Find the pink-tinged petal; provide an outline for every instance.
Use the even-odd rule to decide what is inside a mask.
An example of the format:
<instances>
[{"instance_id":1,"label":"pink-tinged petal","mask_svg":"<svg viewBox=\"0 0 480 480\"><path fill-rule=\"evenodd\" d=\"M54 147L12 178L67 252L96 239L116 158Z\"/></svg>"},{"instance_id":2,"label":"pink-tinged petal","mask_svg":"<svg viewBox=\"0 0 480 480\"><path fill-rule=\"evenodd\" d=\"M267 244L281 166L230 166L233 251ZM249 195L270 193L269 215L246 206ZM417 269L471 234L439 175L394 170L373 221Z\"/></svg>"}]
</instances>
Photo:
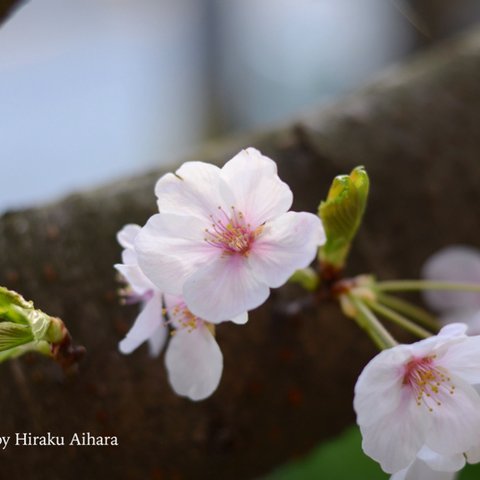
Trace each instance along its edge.
<instances>
[{"instance_id":1,"label":"pink-tinged petal","mask_svg":"<svg viewBox=\"0 0 480 480\"><path fill-rule=\"evenodd\" d=\"M422 461L435 471L440 472L456 472L460 470L464 467L466 462L463 453L459 453L451 455L442 455L432 450L428 446L424 445L417 455L417 458Z\"/></svg>"},{"instance_id":2,"label":"pink-tinged petal","mask_svg":"<svg viewBox=\"0 0 480 480\"><path fill-rule=\"evenodd\" d=\"M122 257L122 263L128 265L138 265L138 261L137 256L132 246L131 248L127 248L123 250L121 255Z\"/></svg>"},{"instance_id":3,"label":"pink-tinged petal","mask_svg":"<svg viewBox=\"0 0 480 480\"><path fill-rule=\"evenodd\" d=\"M135 249L137 253L139 266L145 274L160 291L175 294L181 294L183 285L186 279L194 273L200 265L210 262L214 256L218 256L222 252L218 249L213 248L205 242L203 225L201 221L195 217L167 214L153 215L137 236L135 242Z\"/></svg>"},{"instance_id":4,"label":"pink-tinged petal","mask_svg":"<svg viewBox=\"0 0 480 480\"><path fill-rule=\"evenodd\" d=\"M455 386L454 394L450 394L449 389L439 389L440 393L436 395L436 399L442 404L438 406L434 405L431 414L433 420L427 434L426 441L427 446L440 454L450 455L467 451L479 443L480 421L480 397L472 386L452 374L448 383Z\"/></svg>"},{"instance_id":5,"label":"pink-tinged petal","mask_svg":"<svg viewBox=\"0 0 480 480\"><path fill-rule=\"evenodd\" d=\"M412 356L409 347L404 345L382 351L369 362L360 375L355 386L354 407L357 417L357 423L361 426L368 426L380 422L400 406L400 403L403 399L402 385L404 372L401 366Z\"/></svg>"},{"instance_id":6,"label":"pink-tinged petal","mask_svg":"<svg viewBox=\"0 0 480 480\"><path fill-rule=\"evenodd\" d=\"M480 283L480 251L466 246L451 246L441 250L428 259L422 270L422 277L428 280L432 280L454 282ZM446 291L427 291L424 295L427 303L432 308L440 312L451 310L476 309L480 309L480 293L475 293L454 291L450 292Z\"/></svg>"},{"instance_id":7,"label":"pink-tinged petal","mask_svg":"<svg viewBox=\"0 0 480 480\"><path fill-rule=\"evenodd\" d=\"M286 212L291 206L293 199L292 193L287 184L281 181L277 174L277 168L275 162L251 147L242 151L224 165L221 171L221 177L229 187L235 199L233 205L244 214L246 219L254 228Z\"/></svg>"},{"instance_id":8,"label":"pink-tinged petal","mask_svg":"<svg viewBox=\"0 0 480 480\"><path fill-rule=\"evenodd\" d=\"M161 213L169 213L179 215L189 215L204 219L208 223L209 216L216 213L219 206L226 210L232 203L233 198L220 176L220 168L211 164L200 162L186 162L178 169L175 174L169 173L160 178L155 186L158 208Z\"/></svg>"},{"instance_id":9,"label":"pink-tinged petal","mask_svg":"<svg viewBox=\"0 0 480 480\"><path fill-rule=\"evenodd\" d=\"M117 234L117 239L120 245L126 249L133 248L134 239L139 232L141 228L139 225L133 224L126 224Z\"/></svg>"},{"instance_id":10,"label":"pink-tinged petal","mask_svg":"<svg viewBox=\"0 0 480 480\"><path fill-rule=\"evenodd\" d=\"M465 323L454 322L456 323L451 323L442 327L438 334L439 337L447 337L451 338L460 337L465 337L468 327Z\"/></svg>"},{"instance_id":11,"label":"pink-tinged petal","mask_svg":"<svg viewBox=\"0 0 480 480\"><path fill-rule=\"evenodd\" d=\"M467 338L465 333L467 329L466 324L457 323L450 324L443 327L438 334L410 345L412 354L418 357L430 356L434 354L438 358L443 357L454 344L461 343Z\"/></svg>"},{"instance_id":12,"label":"pink-tinged petal","mask_svg":"<svg viewBox=\"0 0 480 480\"><path fill-rule=\"evenodd\" d=\"M149 353L151 357L156 357L159 355L165 344L168 336L169 331L165 324L163 324L155 330L151 336L148 341L149 347Z\"/></svg>"},{"instance_id":13,"label":"pink-tinged petal","mask_svg":"<svg viewBox=\"0 0 480 480\"><path fill-rule=\"evenodd\" d=\"M136 294L142 295L156 288L153 284L144 274L141 270L138 265L134 264L130 265L121 264L117 264L114 266L119 273L120 273Z\"/></svg>"},{"instance_id":14,"label":"pink-tinged petal","mask_svg":"<svg viewBox=\"0 0 480 480\"><path fill-rule=\"evenodd\" d=\"M163 324L161 297L157 294L152 297L143 307L134 324L126 336L119 344L119 350L126 355L130 353L147 340L155 333L157 329L161 327L166 329Z\"/></svg>"},{"instance_id":15,"label":"pink-tinged petal","mask_svg":"<svg viewBox=\"0 0 480 480\"><path fill-rule=\"evenodd\" d=\"M448 349L441 358L439 362L448 372L462 379L469 384L480 384L480 336L475 336L471 337L466 337L460 342L451 344Z\"/></svg>"},{"instance_id":16,"label":"pink-tinged petal","mask_svg":"<svg viewBox=\"0 0 480 480\"><path fill-rule=\"evenodd\" d=\"M360 426L363 437L362 447L366 454L380 463L383 470L388 473L397 472L409 466L416 457L417 453L425 442L425 433L428 428L429 419L427 415L423 415L421 410L414 401L405 401L389 415L382 420L366 427ZM377 405L371 405L372 410ZM378 402L383 401L378 398Z\"/></svg>"},{"instance_id":17,"label":"pink-tinged petal","mask_svg":"<svg viewBox=\"0 0 480 480\"><path fill-rule=\"evenodd\" d=\"M248 312L244 312L241 314L236 316L231 319L232 322L237 324L240 325L246 324L248 321Z\"/></svg>"},{"instance_id":18,"label":"pink-tinged petal","mask_svg":"<svg viewBox=\"0 0 480 480\"><path fill-rule=\"evenodd\" d=\"M184 299L190 311L199 317L213 323L218 323L232 319L245 312L259 306L268 298L269 292L268 286L260 281L250 269L244 257L240 255L222 255L200 269L186 281L183 289Z\"/></svg>"},{"instance_id":19,"label":"pink-tinged petal","mask_svg":"<svg viewBox=\"0 0 480 480\"><path fill-rule=\"evenodd\" d=\"M304 212L288 212L275 219L266 223L261 234L255 241L248 257L250 265L255 274L270 287L275 288L283 285L294 272L298 269L306 267L316 258L318 247L324 243L326 239L322 223L319 217L313 214Z\"/></svg>"},{"instance_id":20,"label":"pink-tinged petal","mask_svg":"<svg viewBox=\"0 0 480 480\"><path fill-rule=\"evenodd\" d=\"M166 366L171 386L178 395L185 396L193 400L201 400L206 398L214 392L219 384L223 368L223 356L214 337L205 326L199 326L192 331L185 329L177 330L170 341L165 357Z\"/></svg>"},{"instance_id":21,"label":"pink-tinged petal","mask_svg":"<svg viewBox=\"0 0 480 480\"><path fill-rule=\"evenodd\" d=\"M454 480L456 477L456 473L449 471L438 471L433 469L423 461L417 458L414 462L406 468L394 474L390 478L390 480Z\"/></svg>"},{"instance_id":22,"label":"pink-tinged petal","mask_svg":"<svg viewBox=\"0 0 480 480\"><path fill-rule=\"evenodd\" d=\"M460 322L468 325L468 331L467 329L469 335L480 335L480 309L459 309L454 311L450 311L440 317L440 323L445 325L456 322Z\"/></svg>"}]
</instances>

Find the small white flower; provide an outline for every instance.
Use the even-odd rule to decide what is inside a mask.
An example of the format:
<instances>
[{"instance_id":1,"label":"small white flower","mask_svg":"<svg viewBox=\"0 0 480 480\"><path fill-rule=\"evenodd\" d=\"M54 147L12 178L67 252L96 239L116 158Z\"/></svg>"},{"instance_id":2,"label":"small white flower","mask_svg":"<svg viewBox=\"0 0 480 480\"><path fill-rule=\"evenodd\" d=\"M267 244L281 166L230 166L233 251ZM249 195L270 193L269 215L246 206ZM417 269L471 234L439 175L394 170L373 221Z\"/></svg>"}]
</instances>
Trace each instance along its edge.
<instances>
[{"instance_id":1,"label":"small white flower","mask_svg":"<svg viewBox=\"0 0 480 480\"><path fill-rule=\"evenodd\" d=\"M117 235L117 240L124 249L122 253L122 264L116 264L115 267L120 273L128 285L125 299L127 303L141 303L141 311L127 335L119 344L120 351L125 354L131 353L143 343L148 340L151 356L158 356L166 341L168 330L164 324L162 312L162 294L143 273L139 267L136 254L133 248L134 240L140 230L140 226L128 224Z\"/></svg>"},{"instance_id":2,"label":"small white flower","mask_svg":"<svg viewBox=\"0 0 480 480\"><path fill-rule=\"evenodd\" d=\"M201 162L186 162L173 174L162 176L155 187L160 213L151 217L136 239L135 247L142 270L160 290L176 295L182 295L192 313L215 323L232 319L238 323L247 321L247 311L259 306L267 299L270 289L281 286L298 269L308 266L315 257L319 246L326 240L321 220L315 215L303 212L287 212L292 203L292 191L278 178L276 164L252 147L239 153L221 168Z\"/></svg>"},{"instance_id":3,"label":"small white flower","mask_svg":"<svg viewBox=\"0 0 480 480\"><path fill-rule=\"evenodd\" d=\"M453 282L480 283L480 251L470 247L458 245L452 245L437 252L426 261L422 269L422 277L427 280ZM467 323L469 334L480 334L480 294L471 292L449 291L432 291L424 291L424 299L431 309L440 314L440 320L442 324L457 322Z\"/></svg>"},{"instance_id":4,"label":"small white flower","mask_svg":"<svg viewBox=\"0 0 480 480\"><path fill-rule=\"evenodd\" d=\"M165 353L165 361L170 383L176 394L195 400L200 400L208 397L216 390L221 378L223 367L223 357L214 336L214 326L191 314L181 297L165 296L165 309L162 305L163 295L142 272L138 265L136 255L133 249L133 240L140 230L138 225L127 225L118 234L118 241L124 248L122 255L123 264L114 265L129 285L127 302L141 302L142 306L141 311L127 335L119 344L120 351L125 354L131 353L145 341L149 342L151 356L157 356L165 345L169 330L167 324L168 322L174 329ZM164 320L167 313L170 321Z\"/></svg>"},{"instance_id":5,"label":"small white flower","mask_svg":"<svg viewBox=\"0 0 480 480\"><path fill-rule=\"evenodd\" d=\"M418 456L421 461L426 447L450 466L447 471L454 465L461 467L464 463L464 453L470 453L476 462L476 455L471 453L480 446L480 397L472 385L480 384L480 336L468 337L465 333L467 326L462 324L450 324L442 329L439 334L411 345L400 345L383 351L368 363L358 379L355 389L354 407L363 437L362 445L366 454L378 461L386 472L393 473L409 468Z\"/></svg>"}]
</instances>

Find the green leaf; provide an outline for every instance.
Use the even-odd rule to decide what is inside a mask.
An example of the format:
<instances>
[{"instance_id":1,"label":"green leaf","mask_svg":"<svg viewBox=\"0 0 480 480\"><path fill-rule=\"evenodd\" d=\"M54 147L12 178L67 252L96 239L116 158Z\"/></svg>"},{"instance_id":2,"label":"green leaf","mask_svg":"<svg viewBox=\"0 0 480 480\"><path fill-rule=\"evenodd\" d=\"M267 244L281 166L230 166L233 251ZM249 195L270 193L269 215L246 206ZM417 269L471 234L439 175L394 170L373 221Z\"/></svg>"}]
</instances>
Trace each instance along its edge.
<instances>
[{"instance_id":1,"label":"green leaf","mask_svg":"<svg viewBox=\"0 0 480 480\"><path fill-rule=\"evenodd\" d=\"M28 324L28 312L33 309L33 303L27 301L20 295L16 292L9 290L4 287L0 287L0 322L7 321L24 324Z\"/></svg>"},{"instance_id":2,"label":"green leaf","mask_svg":"<svg viewBox=\"0 0 480 480\"><path fill-rule=\"evenodd\" d=\"M381 480L386 480L390 477L383 472L376 462L365 455L361 448L361 435L357 427L351 427L338 437L327 443L323 443L303 459L297 460L279 468L261 480L315 480L319 479L332 480L352 480L356 479Z\"/></svg>"},{"instance_id":3,"label":"green leaf","mask_svg":"<svg viewBox=\"0 0 480 480\"><path fill-rule=\"evenodd\" d=\"M18 346L26 344L34 340L34 337L30 328L28 325L23 325L11 322L2 322L0 325L0 351L8 350Z\"/></svg>"},{"instance_id":4,"label":"green leaf","mask_svg":"<svg viewBox=\"0 0 480 480\"><path fill-rule=\"evenodd\" d=\"M342 175L335 178L329 191L326 201L322 201L319 207L318 213L322 220L326 232L327 240L324 246L320 249L319 256L320 260L338 270L343 268L353 240L360 225L366 207L369 190L369 177L364 167L358 166L348 175Z\"/></svg>"},{"instance_id":5,"label":"green leaf","mask_svg":"<svg viewBox=\"0 0 480 480\"><path fill-rule=\"evenodd\" d=\"M33 302L27 301L19 294L0 286L0 363L28 352L36 352L52 358L58 362L65 368L70 368L73 364L77 363L84 353L84 348L73 346L69 332L60 318L52 317L38 309L34 308Z\"/></svg>"}]
</instances>

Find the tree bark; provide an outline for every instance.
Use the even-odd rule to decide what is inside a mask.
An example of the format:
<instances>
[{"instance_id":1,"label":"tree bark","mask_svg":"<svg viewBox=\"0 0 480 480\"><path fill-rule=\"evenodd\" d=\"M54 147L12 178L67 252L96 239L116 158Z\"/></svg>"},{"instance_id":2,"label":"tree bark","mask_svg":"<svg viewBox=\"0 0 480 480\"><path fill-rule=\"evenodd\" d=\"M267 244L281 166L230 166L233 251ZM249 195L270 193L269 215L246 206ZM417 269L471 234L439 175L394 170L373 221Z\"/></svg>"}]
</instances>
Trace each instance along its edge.
<instances>
[{"instance_id":1,"label":"tree bark","mask_svg":"<svg viewBox=\"0 0 480 480\"><path fill-rule=\"evenodd\" d=\"M315 443L334 435L354 420L352 407L353 385L361 369L376 351L353 324L340 314L335 304L288 314L291 301L305 295L292 286L276 290L266 304L253 312L247 326L220 325L216 336L223 351L225 368L220 387L210 399L196 403L177 397L169 388L162 358L150 359L145 346L129 356L121 356L116 347L136 316L137 308L118 305L113 264L119 261L120 251L114 235L125 223L144 223L155 210L153 184L165 170L159 169L134 178L128 178L94 190L77 193L55 203L4 215L0 219L0 284L21 292L45 311L63 318L77 342L86 346L88 352L76 375L66 377L56 365L44 358L26 358L0 366L3 382L0 397L2 412L2 435L29 432L35 435L64 435L67 443L75 431L118 436L118 447L16 447L11 444L1 453L2 476L31 479L97 478L142 479L245 479L264 474L277 465L308 451ZM190 158L221 164L244 146L255 146L278 162L280 177L290 184L295 196L294 210L315 211L333 177L363 163L371 176L371 196L364 223L353 248L348 273L372 272L385 279L418 276L422 262L437 249L451 243L479 244L480 159L480 33L479 29L388 71L366 88L280 128L207 146Z\"/></svg>"},{"instance_id":2,"label":"tree bark","mask_svg":"<svg viewBox=\"0 0 480 480\"><path fill-rule=\"evenodd\" d=\"M10 15L18 8L24 3L28 0L0 0L0 24L7 20Z\"/></svg>"}]
</instances>

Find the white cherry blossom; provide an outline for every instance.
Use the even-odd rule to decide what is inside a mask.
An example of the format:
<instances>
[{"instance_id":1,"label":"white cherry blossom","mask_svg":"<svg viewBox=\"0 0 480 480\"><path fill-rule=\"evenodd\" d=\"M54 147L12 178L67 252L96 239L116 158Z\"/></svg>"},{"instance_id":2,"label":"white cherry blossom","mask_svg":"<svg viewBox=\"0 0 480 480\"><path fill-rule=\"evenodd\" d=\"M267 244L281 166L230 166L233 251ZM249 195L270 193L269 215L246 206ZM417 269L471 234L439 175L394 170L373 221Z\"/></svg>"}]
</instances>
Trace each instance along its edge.
<instances>
[{"instance_id":1,"label":"white cherry blossom","mask_svg":"<svg viewBox=\"0 0 480 480\"><path fill-rule=\"evenodd\" d=\"M151 355L156 356L160 353L167 339L168 328L164 324L162 312L162 294L143 273L139 267L136 254L133 248L133 242L140 229L139 225L128 224L117 235L118 241L123 248L122 255L123 264L116 264L115 267L128 285L124 298L127 303L141 303L141 310L132 327L125 338L119 344L120 351L125 354L131 353L143 343L148 340Z\"/></svg>"},{"instance_id":2,"label":"white cherry blossom","mask_svg":"<svg viewBox=\"0 0 480 480\"><path fill-rule=\"evenodd\" d=\"M165 361L170 384L176 393L194 400L201 400L211 395L218 386L223 368L223 357L214 335L214 326L192 315L181 298L165 295L165 309L162 304L163 295L142 272L138 265L136 255L133 249L133 240L140 230L138 225L127 225L118 234L118 241L124 248L122 255L123 264L114 265L128 284L126 301L132 303L140 302L142 306L134 325L119 345L120 351L125 354L131 353L143 343L148 340L151 356L157 356L166 343L169 329L167 323L172 327L173 331L165 353Z\"/></svg>"},{"instance_id":3,"label":"white cherry blossom","mask_svg":"<svg viewBox=\"0 0 480 480\"><path fill-rule=\"evenodd\" d=\"M478 461L476 452L480 444L480 397L473 385L480 384L480 336L469 337L465 334L467 326L463 324L451 324L444 327L437 335L410 345L399 345L383 351L371 360L360 375L355 388L354 406L363 439L362 446L366 454L378 461L386 472L399 474L403 470L418 467L412 464L418 459L437 471L454 471L463 467L465 453L470 454L473 461Z\"/></svg>"},{"instance_id":4,"label":"white cherry blossom","mask_svg":"<svg viewBox=\"0 0 480 480\"><path fill-rule=\"evenodd\" d=\"M269 295L270 288L280 287L296 270L308 266L316 256L317 248L326 241L323 226L318 216L304 212L287 212L292 203L292 191L278 176L275 162L252 148L242 151L221 168L201 162L186 162L174 174L170 173L160 178L155 188L160 213L151 217L136 239L135 246L141 268L158 289L174 295L182 295L189 309L196 315L213 323L217 323L232 319L238 323L244 323L247 319L246 312L261 305Z\"/></svg>"},{"instance_id":5,"label":"white cherry blossom","mask_svg":"<svg viewBox=\"0 0 480 480\"><path fill-rule=\"evenodd\" d=\"M454 282L480 283L480 250L471 247L459 245L453 245L438 251L426 261L422 269L422 277L427 280ZM468 332L472 334L480 334L480 293L453 291L424 291L425 302L440 315L441 324L456 322L466 323L469 327Z\"/></svg>"}]
</instances>

